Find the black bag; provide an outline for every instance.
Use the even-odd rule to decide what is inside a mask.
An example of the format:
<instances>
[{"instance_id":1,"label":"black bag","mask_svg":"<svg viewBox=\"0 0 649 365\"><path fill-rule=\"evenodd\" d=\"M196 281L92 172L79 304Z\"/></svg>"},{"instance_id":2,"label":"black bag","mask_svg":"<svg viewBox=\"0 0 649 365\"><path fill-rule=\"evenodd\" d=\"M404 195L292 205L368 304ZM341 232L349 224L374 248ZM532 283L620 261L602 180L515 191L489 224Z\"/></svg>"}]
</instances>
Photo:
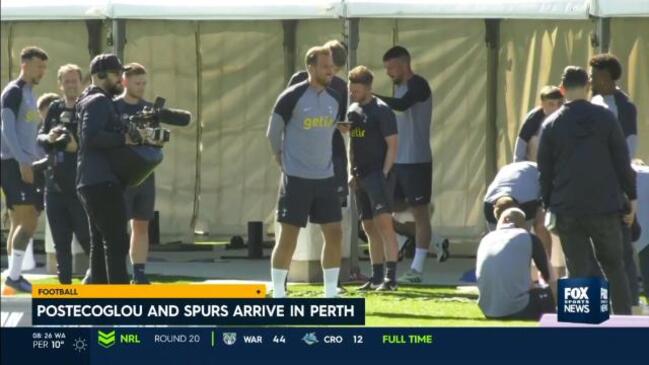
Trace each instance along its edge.
<instances>
[{"instance_id":1,"label":"black bag","mask_svg":"<svg viewBox=\"0 0 649 365\"><path fill-rule=\"evenodd\" d=\"M163 160L163 153L160 147L148 145L139 145L135 146L126 146L109 150L109 159L112 171L115 173L125 187L132 187L141 184L154 170Z\"/></svg>"}]
</instances>

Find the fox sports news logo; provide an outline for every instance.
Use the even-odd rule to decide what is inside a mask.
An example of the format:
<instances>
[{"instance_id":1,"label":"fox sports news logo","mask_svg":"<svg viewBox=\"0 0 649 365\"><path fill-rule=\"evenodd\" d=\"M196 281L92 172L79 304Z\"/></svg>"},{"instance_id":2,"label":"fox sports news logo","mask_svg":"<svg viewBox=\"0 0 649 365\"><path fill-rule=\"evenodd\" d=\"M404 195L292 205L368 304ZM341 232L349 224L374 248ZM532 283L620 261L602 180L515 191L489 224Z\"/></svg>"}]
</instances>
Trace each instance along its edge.
<instances>
[{"instance_id":1,"label":"fox sports news logo","mask_svg":"<svg viewBox=\"0 0 649 365\"><path fill-rule=\"evenodd\" d=\"M569 287L564 289L564 311L568 313L583 313L587 314L590 313L590 300L587 293L588 287Z\"/></svg>"},{"instance_id":2,"label":"fox sports news logo","mask_svg":"<svg viewBox=\"0 0 649 365\"><path fill-rule=\"evenodd\" d=\"M590 323L595 324L601 323L609 318L609 305L608 284L605 279L597 278L577 278L573 279L559 279L558 321L563 322Z\"/></svg>"}]
</instances>

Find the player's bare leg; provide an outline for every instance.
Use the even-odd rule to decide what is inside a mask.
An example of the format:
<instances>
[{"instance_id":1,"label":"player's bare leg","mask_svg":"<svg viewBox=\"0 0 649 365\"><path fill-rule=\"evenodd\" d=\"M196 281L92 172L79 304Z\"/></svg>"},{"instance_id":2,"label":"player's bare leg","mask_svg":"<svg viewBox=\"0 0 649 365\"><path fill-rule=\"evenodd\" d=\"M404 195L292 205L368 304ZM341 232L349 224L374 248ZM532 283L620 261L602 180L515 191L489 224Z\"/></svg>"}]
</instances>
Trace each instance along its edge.
<instances>
[{"instance_id":1,"label":"player's bare leg","mask_svg":"<svg viewBox=\"0 0 649 365\"><path fill-rule=\"evenodd\" d=\"M384 267L385 257L382 237L373 220L367 219L362 221L363 229L367 235L369 244L369 251L372 268L372 275L370 279L358 289L363 291L373 290L379 287L384 278Z\"/></svg>"},{"instance_id":2,"label":"player's bare leg","mask_svg":"<svg viewBox=\"0 0 649 365\"><path fill-rule=\"evenodd\" d=\"M297 245L297 240L300 229L300 227L285 223L280 223L281 230L279 239L273 250L271 258L271 276L273 288L273 298L282 298L286 296L285 283L288 274L288 270L295 250Z\"/></svg>"},{"instance_id":3,"label":"player's bare leg","mask_svg":"<svg viewBox=\"0 0 649 365\"><path fill-rule=\"evenodd\" d=\"M323 272L324 287L325 297L329 298L336 297L338 292L338 280L340 268L342 245L342 228L340 222L336 222L334 223L322 224L321 228L324 240L324 243L321 260Z\"/></svg>"}]
</instances>

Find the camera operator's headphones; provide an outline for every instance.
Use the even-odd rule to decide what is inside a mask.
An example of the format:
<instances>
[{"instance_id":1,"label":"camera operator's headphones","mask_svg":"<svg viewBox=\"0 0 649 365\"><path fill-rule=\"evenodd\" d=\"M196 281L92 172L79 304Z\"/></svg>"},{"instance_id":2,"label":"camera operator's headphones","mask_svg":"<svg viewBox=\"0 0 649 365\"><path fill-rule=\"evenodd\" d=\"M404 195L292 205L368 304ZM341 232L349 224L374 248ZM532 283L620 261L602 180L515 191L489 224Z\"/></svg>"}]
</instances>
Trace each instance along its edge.
<instances>
[{"instance_id":1,"label":"camera operator's headphones","mask_svg":"<svg viewBox=\"0 0 649 365\"><path fill-rule=\"evenodd\" d=\"M96 74L99 79L106 79L109 72L114 71L124 71L127 69L122 64L120 59L114 54L99 54L93 58L90 64L90 74L94 75Z\"/></svg>"}]
</instances>

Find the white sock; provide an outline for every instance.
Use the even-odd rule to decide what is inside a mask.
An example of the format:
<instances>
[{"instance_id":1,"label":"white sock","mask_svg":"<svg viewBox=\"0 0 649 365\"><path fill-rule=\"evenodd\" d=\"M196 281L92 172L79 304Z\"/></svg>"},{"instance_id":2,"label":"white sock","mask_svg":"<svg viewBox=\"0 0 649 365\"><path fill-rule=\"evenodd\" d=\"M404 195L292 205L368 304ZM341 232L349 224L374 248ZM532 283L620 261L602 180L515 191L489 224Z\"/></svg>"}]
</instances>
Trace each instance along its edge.
<instances>
[{"instance_id":1,"label":"white sock","mask_svg":"<svg viewBox=\"0 0 649 365\"><path fill-rule=\"evenodd\" d=\"M288 274L288 270L282 269L271 268L271 276L273 287L273 292L272 294L273 298L282 298L286 297L285 284L286 279Z\"/></svg>"},{"instance_id":2,"label":"white sock","mask_svg":"<svg viewBox=\"0 0 649 365\"><path fill-rule=\"evenodd\" d=\"M25 255L25 251L21 251L13 248L9 262L9 271L8 276L13 280L19 279L21 274L22 266L23 259Z\"/></svg>"},{"instance_id":3,"label":"white sock","mask_svg":"<svg viewBox=\"0 0 649 365\"><path fill-rule=\"evenodd\" d=\"M25 254L23 260L22 267L22 271L26 271L34 269L36 265L34 258L33 249L33 239L31 239L25 250Z\"/></svg>"},{"instance_id":4,"label":"white sock","mask_svg":"<svg viewBox=\"0 0 649 365\"><path fill-rule=\"evenodd\" d=\"M337 288L340 268L332 268L324 269L323 267L324 286L325 298L332 298L337 296L338 292Z\"/></svg>"},{"instance_id":5,"label":"white sock","mask_svg":"<svg viewBox=\"0 0 649 365\"><path fill-rule=\"evenodd\" d=\"M416 248L415 253L415 255L411 265L411 269L416 271L419 273L423 273L423 271L424 263L428 253L428 249L426 249Z\"/></svg>"}]
</instances>

